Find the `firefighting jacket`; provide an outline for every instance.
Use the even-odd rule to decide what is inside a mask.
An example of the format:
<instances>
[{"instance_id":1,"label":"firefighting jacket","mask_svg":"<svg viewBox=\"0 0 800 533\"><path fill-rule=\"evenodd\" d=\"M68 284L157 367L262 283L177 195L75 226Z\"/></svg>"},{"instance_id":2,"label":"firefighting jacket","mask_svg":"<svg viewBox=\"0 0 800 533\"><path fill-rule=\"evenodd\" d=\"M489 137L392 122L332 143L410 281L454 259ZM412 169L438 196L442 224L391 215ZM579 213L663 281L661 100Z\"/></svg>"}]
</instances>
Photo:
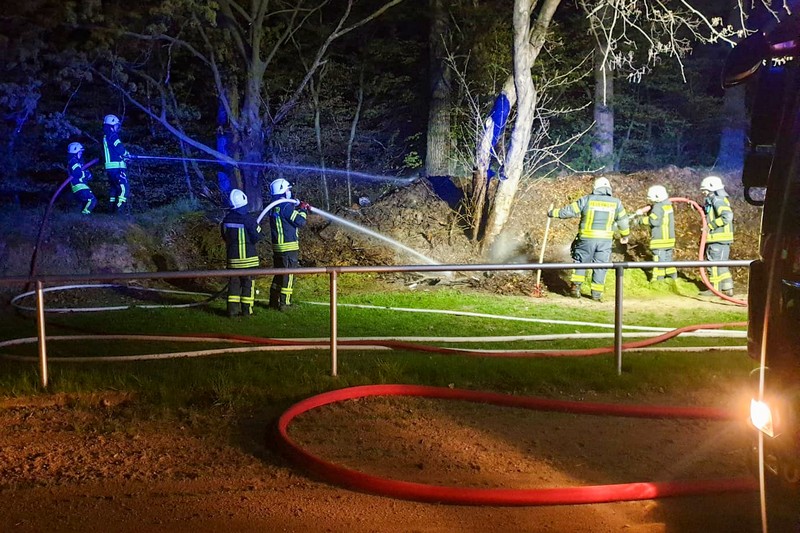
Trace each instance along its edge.
<instances>
[{"instance_id":1,"label":"firefighting jacket","mask_svg":"<svg viewBox=\"0 0 800 533\"><path fill-rule=\"evenodd\" d=\"M706 216L708 227L707 243L732 243L734 239L733 219L734 217L733 212L730 206L728 195L724 190L720 190L709 193L705 199L704 209Z\"/></svg>"},{"instance_id":2,"label":"firefighting jacket","mask_svg":"<svg viewBox=\"0 0 800 533\"><path fill-rule=\"evenodd\" d=\"M81 161L78 159L77 155L73 155L69 160L68 164L71 188L72 192L75 193L81 190L85 190L91 188L86 184L91 178L91 174L83 169Z\"/></svg>"},{"instance_id":3,"label":"firefighting jacket","mask_svg":"<svg viewBox=\"0 0 800 533\"><path fill-rule=\"evenodd\" d=\"M674 217L673 204L668 200L654 203L647 216L642 218L641 224L651 227L650 249L671 249L675 247L676 240L675 238Z\"/></svg>"},{"instance_id":4,"label":"firefighting jacket","mask_svg":"<svg viewBox=\"0 0 800 533\"><path fill-rule=\"evenodd\" d=\"M118 132L108 125L104 125L104 131L103 144L106 169L127 169L126 158L130 155L125 148L120 139Z\"/></svg>"},{"instance_id":5,"label":"firefighting jacket","mask_svg":"<svg viewBox=\"0 0 800 533\"><path fill-rule=\"evenodd\" d=\"M299 228L305 226L307 219L307 214L306 210L296 208L294 204L290 202L283 202L272 208L269 215L273 252L280 253L296 250L299 250ZM273 197L273 201L280 198L281 197Z\"/></svg>"},{"instance_id":6,"label":"firefighting jacket","mask_svg":"<svg viewBox=\"0 0 800 533\"><path fill-rule=\"evenodd\" d=\"M580 239L590 239L613 240L615 225L622 237L628 236L630 232L628 217L624 207L619 199L608 194L597 194L593 193L582 197L568 205L561 208L550 211L549 216L557 218L571 218L581 216L578 235Z\"/></svg>"},{"instance_id":7,"label":"firefighting jacket","mask_svg":"<svg viewBox=\"0 0 800 533\"><path fill-rule=\"evenodd\" d=\"M233 209L226 215L221 224L221 232L226 244L227 268L254 268L259 266L259 259L256 249L256 243L262 238L261 229L254 217L247 213L245 206L237 209Z\"/></svg>"}]
</instances>

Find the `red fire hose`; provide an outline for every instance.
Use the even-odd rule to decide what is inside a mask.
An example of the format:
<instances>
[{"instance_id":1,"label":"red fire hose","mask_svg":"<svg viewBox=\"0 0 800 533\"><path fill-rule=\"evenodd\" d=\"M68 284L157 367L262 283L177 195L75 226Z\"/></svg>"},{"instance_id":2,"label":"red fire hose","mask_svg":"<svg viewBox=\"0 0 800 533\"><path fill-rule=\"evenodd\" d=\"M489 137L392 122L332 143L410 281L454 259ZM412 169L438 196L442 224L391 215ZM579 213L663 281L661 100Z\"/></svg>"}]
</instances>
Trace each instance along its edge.
<instances>
[{"instance_id":1,"label":"red fire hose","mask_svg":"<svg viewBox=\"0 0 800 533\"><path fill-rule=\"evenodd\" d=\"M395 480L367 474L328 462L306 451L292 440L288 433L289 426L296 417L315 408L344 400L376 396L415 396L440 399L472 401L528 409L603 415L655 418L699 418L713 420L729 420L735 418L733 414L720 409L641 406L574 402L436 387L409 385L372 385L341 389L313 396L290 407L279 419L278 428L281 443L291 459L328 481L354 489L386 496L417 501L467 505L517 506L584 504L639 500L678 496L725 492L742 492L758 490L757 482L750 478L657 482L644 482L564 488L530 489L486 489L443 486Z\"/></svg>"},{"instance_id":2,"label":"red fire hose","mask_svg":"<svg viewBox=\"0 0 800 533\"><path fill-rule=\"evenodd\" d=\"M674 197L668 199L673 202L681 202L689 204L700 216L702 220L702 230L699 248L699 255L698 260L705 260L704 255L708 229L707 225L708 223L703 208L696 202L690 199L681 197ZM736 299L726 295L715 289L708 279L705 268L700 268L699 271L704 284L712 293L721 298L737 305L746 306L747 302L742 300Z\"/></svg>"}]
</instances>

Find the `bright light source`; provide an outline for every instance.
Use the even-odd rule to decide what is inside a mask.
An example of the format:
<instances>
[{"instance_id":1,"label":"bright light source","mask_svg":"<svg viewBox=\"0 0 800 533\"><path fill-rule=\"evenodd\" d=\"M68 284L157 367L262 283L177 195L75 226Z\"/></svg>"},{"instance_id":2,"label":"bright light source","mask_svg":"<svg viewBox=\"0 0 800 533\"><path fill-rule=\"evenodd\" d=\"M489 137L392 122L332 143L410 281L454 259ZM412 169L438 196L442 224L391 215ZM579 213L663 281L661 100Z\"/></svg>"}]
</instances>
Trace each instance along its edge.
<instances>
[{"instance_id":1,"label":"bright light source","mask_svg":"<svg viewBox=\"0 0 800 533\"><path fill-rule=\"evenodd\" d=\"M774 437L774 430L772 413L770 407L764 402L753 399L752 398L750 406L750 419L752 424L759 430L771 437Z\"/></svg>"}]
</instances>

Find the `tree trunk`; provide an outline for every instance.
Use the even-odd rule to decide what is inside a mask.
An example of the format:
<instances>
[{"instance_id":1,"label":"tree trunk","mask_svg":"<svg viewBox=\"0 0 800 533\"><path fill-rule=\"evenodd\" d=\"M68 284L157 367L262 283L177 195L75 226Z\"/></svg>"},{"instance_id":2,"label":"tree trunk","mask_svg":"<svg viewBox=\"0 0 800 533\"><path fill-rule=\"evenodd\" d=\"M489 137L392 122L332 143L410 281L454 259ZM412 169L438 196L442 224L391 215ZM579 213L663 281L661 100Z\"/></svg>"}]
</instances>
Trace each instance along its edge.
<instances>
[{"instance_id":1,"label":"tree trunk","mask_svg":"<svg viewBox=\"0 0 800 533\"><path fill-rule=\"evenodd\" d=\"M353 206L352 186L350 172L352 169L352 152L358 124L360 120L364 97L364 69L361 68L359 78L359 87L357 95L357 103L350 130L350 135L348 140L346 160L347 181L348 205Z\"/></svg>"},{"instance_id":2,"label":"tree trunk","mask_svg":"<svg viewBox=\"0 0 800 533\"><path fill-rule=\"evenodd\" d=\"M531 19L532 0L515 0L513 18L514 38L513 73L517 104L517 112L511 137L511 141L505 162L504 169L506 180L499 184L495 197L493 209L489 217L483 247L493 257L497 257L497 238L509 217L513 201L517 191L523 170L523 165L530 141L536 102L536 93L531 73L534 57L534 50L529 38Z\"/></svg>"},{"instance_id":3,"label":"tree trunk","mask_svg":"<svg viewBox=\"0 0 800 533\"><path fill-rule=\"evenodd\" d=\"M326 166L323 147L321 129L321 112L319 96L319 90L325 71L324 67L320 72L319 83L316 83L313 79L309 85L312 101L314 113L314 127L316 143L320 162L320 170L322 181L325 204L325 209L330 211L330 194L327 179Z\"/></svg>"},{"instance_id":4,"label":"tree trunk","mask_svg":"<svg viewBox=\"0 0 800 533\"><path fill-rule=\"evenodd\" d=\"M261 107L261 86L263 82L264 66L263 62L258 61L258 65L253 65L249 73L245 90L245 95L241 109L241 118L240 141L243 161L250 164L240 167L243 178L244 191L248 198L248 206L251 211L260 211L264 208L261 177L264 173L263 167L257 166L264 163L265 138L264 131L264 124L260 113Z\"/></svg>"},{"instance_id":5,"label":"tree trunk","mask_svg":"<svg viewBox=\"0 0 800 533\"><path fill-rule=\"evenodd\" d=\"M427 146L425 164L425 171L427 176L451 176L451 170L450 164L451 160L450 117L451 104L450 91L451 73L446 61L446 45L449 33L448 14L444 6L444 0L430 0L431 20L431 29L429 35L429 51L430 63L429 76L431 93L427 134Z\"/></svg>"},{"instance_id":6,"label":"tree trunk","mask_svg":"<svg viewBox=\"0 0 800 533\"><path fill-rule=\"evenodd\" d=\"M724 121L716 167L724 170L741 169L744 163L745 141L745 132L747 125L747 119L745 103L745 85L740 85L724 91Z\"/></svg>"},{"instance_id":7,"label":"tree trunk","mask_svg":"<svg viewBox=\"0 0 800 533\"><path fill-rule=\"evenodd\" d=\"M240 134L242 149L242 161L250 164L241 167L241 171L244 191L248 198L249 207L251 211L259 211L264 207L260 176L263 174L263 169L255 165L263 163L263 157L265 144L262 132L262 124L258 113L252 114L248 108L247 102L245 102L242 118L243 129Z\"/></svg>"},{"instance_id":8,"label":"tree trunk","mask_svg":"<svg viewBox=\"0 0 800 533\"><path fill-rule=\"evenodd\" d=\"M505 129L506 121L511 109L516 105L517 97L514 76L510 75L506 80L500 93L494 103L492 112L484 123L484 130L478 141L476 152L476 160L472 178L471 217L473 229L472 240L475 241L481 237L481 233L488 195L489 183L488 171L490 166L495 144Z\"/></svg>"},{"instance_id":9,"label":"tree trunk","mask_svg":"<svg viewBox=\"0 0 800 533\"><path fill-rule=\"evenodd\" d=\"M562 0L545 0L540 9L532 30L531 19L532 0L515 0L513 21L514 29L514 83L516 100L519 104L507 156L505 162L505 172L506 180L499 183L481 249L496 257L500 251L499 240L510 214L523 172L523 167L530 142L537 100L537 95L531 74L531 69L545 43L546 35L554 14Z\"/></svg>"},{"instance_id":10,"label":"tree trunk","mask_svg":"<svg viewBox=\"0 0 800 533\"><path fill-rule=\"evenodd\" d=\"M614 145L613 72L607 65L605 61L607 43L596 44L594 59L594 76L595 84L594 107L594 128L592 148L592 155L594 166L603 171L611 171L615 170L614 157Z\"/></svg>"}]
</instances>

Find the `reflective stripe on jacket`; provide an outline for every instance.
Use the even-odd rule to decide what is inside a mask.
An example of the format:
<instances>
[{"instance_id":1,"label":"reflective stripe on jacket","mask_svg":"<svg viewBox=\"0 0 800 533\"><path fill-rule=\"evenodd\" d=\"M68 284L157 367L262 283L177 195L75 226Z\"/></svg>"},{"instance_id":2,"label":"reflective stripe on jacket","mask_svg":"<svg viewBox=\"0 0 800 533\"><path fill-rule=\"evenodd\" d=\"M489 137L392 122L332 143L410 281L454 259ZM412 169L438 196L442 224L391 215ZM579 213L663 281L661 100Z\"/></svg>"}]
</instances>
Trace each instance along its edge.
<instances>
[{"instance_id":1,"label":"reflective stripe on jacket","mask_svg":"<svg viewBox=\"0 0 800 533\"><path fill-rule=\"evenodd\" d=\"M290 202L285 202L277 205L270 211L269 215L273 252L279 253L296 250L299 250L299 228L305 226L307 219L307 212L296 208L294 204ZM272 197L273 201L281 197Z\"/></svg>"},{"instance_id":2,"label":"reflective stripe on jacket","mask_svg":"<svg viewBox=\"0 0 800 533\"><path fill-rule=\"evenodd\" d=\"M728 243L733 243L734 237L733 220L734 216L732 211L727 193L724 191L715 191L706 196L704 207L708 226L707 242Z\"/></svg>"},{"instance_id":3,"label":"reflective stripe on jacket","mask_svg":"<svg viewBox=\"0 0 800 533\"><path fill-rule=\"evenodd\" d=\"M256 223L255 218L247 213L245 207L230 211L223 220L221 224L221 232L226 244L227 268L254 268L259 266L259 259L255 244L262 238L260 226Z\"/></svg>"},{"instance_id":4,"label":"reflective stripe on jacket","mask_svg":"<svg viewBox=\"0 0 800 533\"><path fill-rule=\"evenodd\" d=\"M624 207L619 199L610 195L593 193L582 197L561 209L551 211L552 216L563 219L581 216L578 235L584 239L601 239L612 240L616 228L622 237L628 236L630 232L628 218Z\"/></svg>"},{"instance_id":5,"label":"reflective stripe on jacket","mask_svg":"<svg viewBox=\"0 0 800 533\"><path fill-rule=\"evenodd\" d=\"M109 126L104 125L104 133L103 142L105 166L106 169L125 169L127 166L124 158L128 154L121 141L118 133Z\"/></svg>"},{"instance_id":6,"label":"reflective stripe on jacket","mask_svg":"<svg viewBox=\"0 0 800 533\"><path fill-rule=\"evenodd\" d=\"M71 190L74 193L83 190L90 189L86 182L89 181L88 175L84 170L81 162L75 154L68 161Z\"/></svg>"},{"instance_id":7,"label":"reflective stripe on jacket","mask_svg":"<svg viewBox=\"0 0 800 533\"><path fill-rule=\"evenodd\" d=\"M653 204L648 216L642 220L642 224L650 225L651 230L650 249L665 249L674 248L676 243L675 234L673 204L668 200Z\"/></svg>"}]
</instances>

